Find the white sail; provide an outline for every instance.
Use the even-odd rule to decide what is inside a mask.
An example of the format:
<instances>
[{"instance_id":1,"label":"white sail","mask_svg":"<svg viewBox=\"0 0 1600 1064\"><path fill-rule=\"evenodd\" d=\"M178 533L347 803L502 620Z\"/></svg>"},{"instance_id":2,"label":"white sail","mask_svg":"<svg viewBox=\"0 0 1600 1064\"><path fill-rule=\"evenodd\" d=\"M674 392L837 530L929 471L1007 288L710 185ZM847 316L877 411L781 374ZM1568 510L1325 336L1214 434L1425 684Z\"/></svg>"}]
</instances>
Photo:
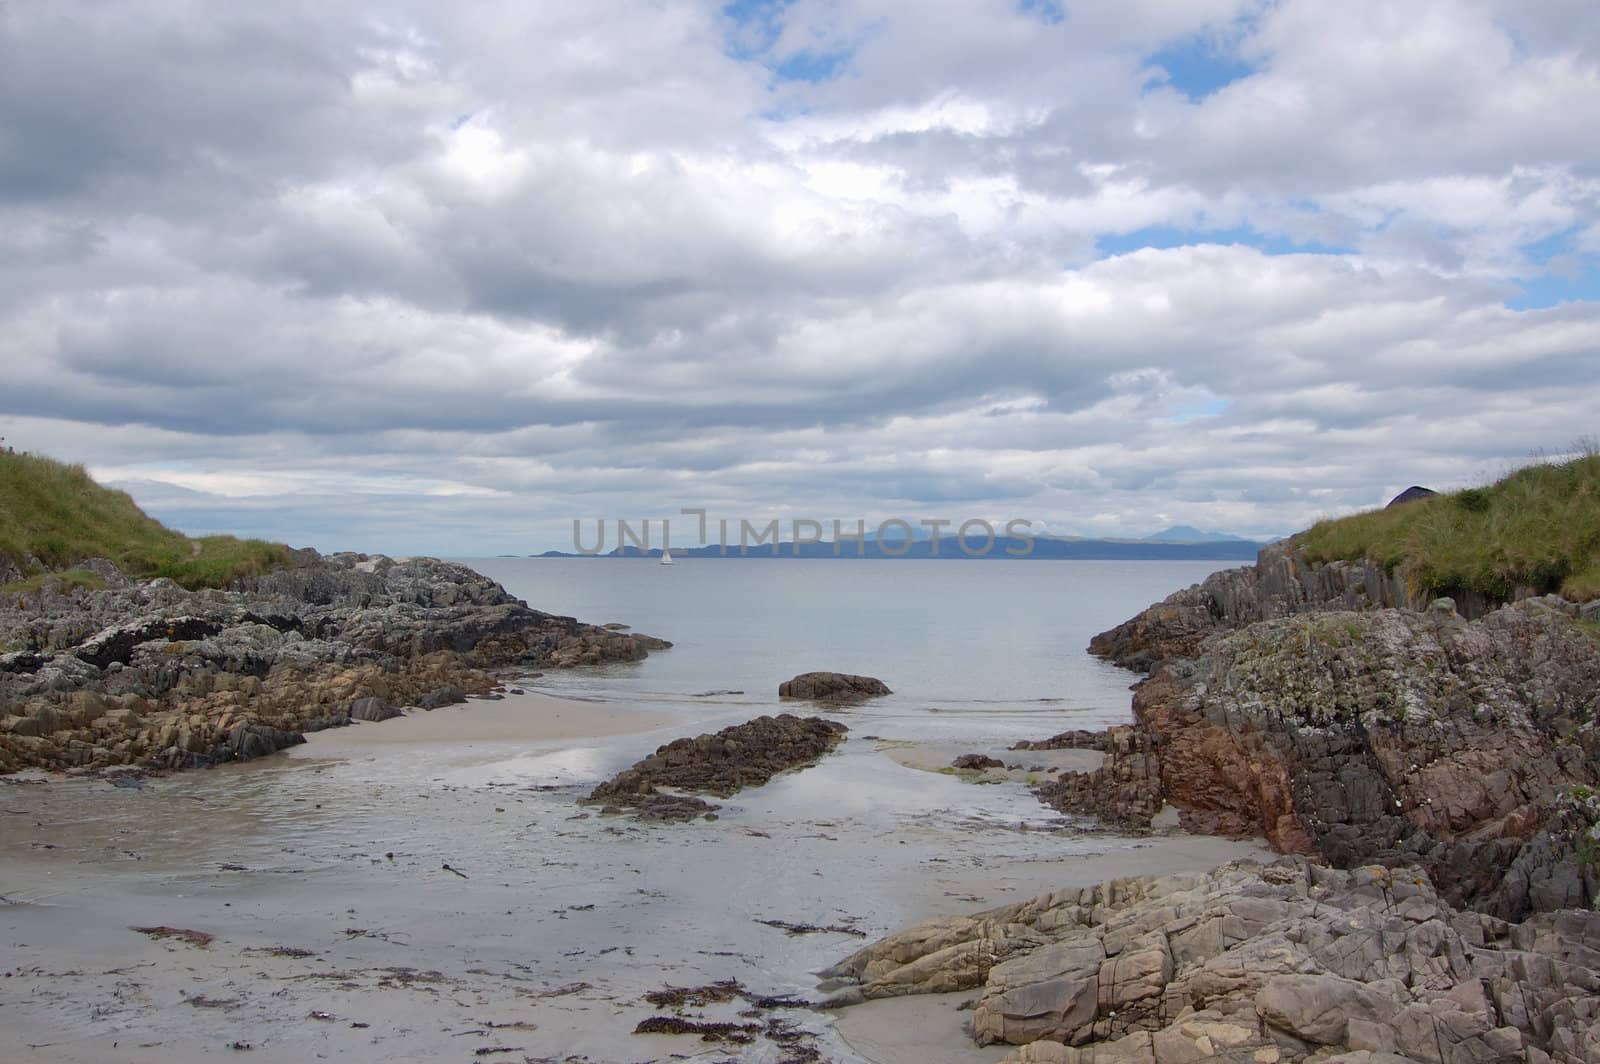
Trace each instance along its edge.
<instances>
[{"instance_id":1,"label":"white sail","mask_svg":"<svg viewBox=\"0 0 1600 1064\"><path fill-rule=\"evenodd\" d=\"M666 565L670 565L674 563L670 553L670 549L664 547L659 564Z\"/></svg>"}]
</instances>

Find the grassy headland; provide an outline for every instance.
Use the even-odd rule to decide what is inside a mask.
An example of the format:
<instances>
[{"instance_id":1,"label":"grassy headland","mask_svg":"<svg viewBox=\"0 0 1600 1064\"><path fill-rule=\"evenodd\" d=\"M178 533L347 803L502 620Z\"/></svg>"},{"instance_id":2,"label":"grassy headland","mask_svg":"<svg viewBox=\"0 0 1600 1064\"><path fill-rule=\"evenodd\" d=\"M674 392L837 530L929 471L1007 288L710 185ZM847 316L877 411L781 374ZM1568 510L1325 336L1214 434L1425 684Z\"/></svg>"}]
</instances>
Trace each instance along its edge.
<instances>
[{"instance_id":1,"label":"grassy headland","mask_svg":"<svg viewBox=\"0 0 1600 1064\"><path fill-rule=\"evenodd\" d=\"M218 535L194 539L167 528L141 511L126 493L99 486L80 465L70 465L36 455L0 453L0 554L29 576L25 583L0 590L21 590L37 585L47 573L59 573L68 586L95 586L99 581L95 574L70 568L81 561L99 556L111 560L124 572L136 578L167 577L187 588L224 587L236 579L287 564L290 549L281 544Z\"/></svg>"},{"instance_id":2,"label":"grassy headland","mask_svg":"<svg viewBox=\"0 0 1600 1064\"><path fill-rule=\"evenodd\" d=\"M1312 561L1367 559L1390 570L1403 564L1409 577L1438 594L1470 589L1504 601L1519 587L1530 587L1541 593L1558 593L1577 602L1600 598L1600 453L1591 448L1584 456L1562 463L1540 463L1517 470L1496 483L1339 519L1321 521L1299 537L1300 546Z\"/></svg>"}]
</instances>

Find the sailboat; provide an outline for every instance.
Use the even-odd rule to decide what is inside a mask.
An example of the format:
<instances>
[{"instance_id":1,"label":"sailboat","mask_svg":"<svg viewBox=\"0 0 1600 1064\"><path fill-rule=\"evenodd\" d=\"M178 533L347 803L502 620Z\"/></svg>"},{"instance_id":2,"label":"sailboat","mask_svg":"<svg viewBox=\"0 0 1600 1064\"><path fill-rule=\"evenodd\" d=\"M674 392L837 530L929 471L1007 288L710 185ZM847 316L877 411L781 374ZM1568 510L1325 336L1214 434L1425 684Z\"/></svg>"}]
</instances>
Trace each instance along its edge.
<instances>
[{"instance_id":1,"label":"sailboat","mask_svg":"<svg viewBox=\"0 0 1600 1064\"><path fill-rule=\"evenodd\" d=\"M670 549L664 546L660 560L660 565L670 565L674 564L670 553Z\"/></svg>"}]
</instances>

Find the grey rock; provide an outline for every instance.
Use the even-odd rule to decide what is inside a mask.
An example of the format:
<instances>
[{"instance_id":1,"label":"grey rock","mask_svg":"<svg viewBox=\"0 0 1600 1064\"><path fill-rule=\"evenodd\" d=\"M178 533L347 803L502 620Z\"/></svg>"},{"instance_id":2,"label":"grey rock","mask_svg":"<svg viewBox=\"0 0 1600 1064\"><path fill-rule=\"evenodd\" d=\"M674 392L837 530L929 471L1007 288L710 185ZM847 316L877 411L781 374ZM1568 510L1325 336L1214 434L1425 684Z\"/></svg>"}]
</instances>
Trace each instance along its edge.
<instances>
[{"instance_id":1,"label":"grey rock","mask_svg":"<svg viewBox=\"0 0 1600 1064\"><path fill-rule=\"evenodd\" d=\"M370 722L379 722L403 715L402 709L390 705L380 698L369 696L354 700L350 705L347 715L349 719Z\"/></svg>"},{"instance_id":2,"label":"grey rock","mask_svg":"<svg viewBox=\"0 0 1600 1064\"><path fill-rule=\"evenodd\" d=\"M1260 622L1210 640L1199 657L1165 662L1135 690L1136 727L1158 753L1161 797L1179 809L1187 828L1226 834L1261 834L1282 851L1318 854L1342 869L1370 863L1422 865L1450 901L1508 919L1586 901L1600 891L1600 868L1578 856L1600 813L1590 794L1600 785L1600 643L1561 609L1532 598L1469 623L1401 610L1300 615Z\"/></svg>"},{"instance_id":3,"label":"grey rock","mask_svg":"<svg viewBox=\"0 0 1600 1064\"><path fill-rule=\"evenodd\" d=\"M288 732L262 725L241 725L229 733L226 744L213 755L218 760L230 760L245 761L275 753L280 750L306 742L304 735L296 732Z\"/></svg>"},{"instance_id":4,"label":"grey rock","mask_svg":"<svg viewBox=\"0 0 1600 1064\"><path fill-rule=\"evenodd\" d=\"M1438 596L1411 579L1403 566L1390 570L1368 561L1311 562L1291 538L1262 548L1255 565L1222 571L1147 608L1132 619L1091 638L1089 652L1136 671L1149 672L1162 660L1194 656L1208 638L1265 620L1332 611L1363 611L1398 608L1422 611ZM1465 619L1481 618L1507 602L1470 591L1456 591L1452 598L1456 611ZM1512 597L1518 600L1533 595L1529 589L1516 589Z\"/></svg>"},{"instance_id":5,"label":"grey rock","mask_svg":"<svg viewBox=\"0 0 1600 1064\"><path fill-rule=\"evenodd\" d=\"M1394 497L1387 503L1386 508L1390 508L1437 496L1438 492L1421 486L1414 485L1405 489Z\"/></svg>"},{"instance_id":6,"label":"grey rock","mask_svg":"<svg viewBox=\"0 0 1600 1064\"><path fill-rule=\"evenodd\" d=\"M431 691L417 699L417 705L424 710L430 710L460 703L465 701L466 695L465 691L457 685L450 684Z\"/></svg>"},{"instance_id":7,"label":"grey rock","mask_svg":"<svg viewBox=\"0 0 1600 1064\"><path fill-rule=\"evenodd\" d=\"M1345 873L1286 858L1269 866L1235 863L1209 872L1115 880L1101 887L1063 890L971 916L942 917L896 933L857 952L821 975L837 1004L889 996L979 988L972 1029L976 1042L1018 1046L1008 1063L1099 1064L1230 1061L1246 1064L1434 1062L1438 1064L1542 1060L1570 1064L1600 1060L1600 914L1571 911L1534 917L1521 926L1449 907L1420 870L1371 867Z\"/></svg>"},{"instance_id":8,"label":"grey rock","mask_svg":"<svg viewBox=\"0 0 1600 1064\"><path fill-rule=\"evenodd\" d=\"M1400 1007L1397 1002L1355 980L1325 973L1276 975L1265 983L1254 999L1254 1008L1263 1021L1272 1027L1285 1031L1303 1041L1324 1045L1341 1045L1348 1042L1351 1021L1381 1026L1394 1018Z\"/></svg>"},{"instance_id":9,"label":"grey rock","mask_svg":"<svg viewBox=\"0 0 1600 1064\"><path fill-rule=\"evenodd\" d=\"M559 668L634 660L671 645L650 636L610 631L530 608L494 582L462 566L428 558L406 559L299 551L292 567L238 581L230 590L187 591L169 580L130 581L107 568L107 589L64 594L47 582L36 595L0 597L0 773L26 767L53 769L133 763L185 768L228 753L229 733L240 724L259 725L289 734L348 721L347 708L358 703L357 719L390 713L388 707L423 700L438 706L493 689L497 670ZM141 724L108 728L88 716L81 695L138 702Z\"/></svg>"}]
</instances>

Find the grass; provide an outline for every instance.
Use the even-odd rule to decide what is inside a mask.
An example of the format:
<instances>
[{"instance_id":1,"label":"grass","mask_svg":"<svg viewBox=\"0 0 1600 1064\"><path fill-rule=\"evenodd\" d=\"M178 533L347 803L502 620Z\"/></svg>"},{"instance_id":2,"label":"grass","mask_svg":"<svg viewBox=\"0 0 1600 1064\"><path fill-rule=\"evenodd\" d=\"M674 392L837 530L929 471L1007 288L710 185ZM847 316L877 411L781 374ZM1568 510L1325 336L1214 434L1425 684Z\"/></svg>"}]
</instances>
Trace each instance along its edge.
<instances>
[{"instance_id":1,"label":"grass","mask_svg":"<svg viewBox=\"0 0 1600 1064\"><path fill-rule=\"evenodd\" d=\"M71 567L97 556L111 560L124 572L135 578L166 577L187 588L225 587L240 578L286 565L290 550L281 544L218 535L194 539L166 527L142 512L126 493L99 486L80 465L70 465L37 455L0 453L0 553L29 574L26 580L0 590L36 590L45 574L58 573L78 587L91 586L93 575Z\"/></svg>"},{"instance_id":2,"label":"grass","mask_svg":"<svg viewBox=\"0 0 1600 1064\"><path fill-rule=\"evenodd\" d=\"M38 593L47 581L59 580L61 592L68 593L80 589L98 590L106 587L106 582L100 575L90 570L75 569L57 572L41 571L21 581L0 586L0 592Z\"/></svg>"},{"instance_id":3,"label":"grass","mask_svg":"<svg viewBox=\"0 0 1600 1064\"><path fill-rule=\"evenodd\" d=\"M1582 456L1562 463L1540 463L1517 470L1495 483L1385 509L1319 522L1299 537L1299 546L1312 561L1367 559L1391 571L1402 565L1409 579L1437 595L1469 590L1507 601L1520 586L1542 593L1557 593L1579 602L1600 598L1600 452L1590 445Z\"/></svg>"}]
</instances>

